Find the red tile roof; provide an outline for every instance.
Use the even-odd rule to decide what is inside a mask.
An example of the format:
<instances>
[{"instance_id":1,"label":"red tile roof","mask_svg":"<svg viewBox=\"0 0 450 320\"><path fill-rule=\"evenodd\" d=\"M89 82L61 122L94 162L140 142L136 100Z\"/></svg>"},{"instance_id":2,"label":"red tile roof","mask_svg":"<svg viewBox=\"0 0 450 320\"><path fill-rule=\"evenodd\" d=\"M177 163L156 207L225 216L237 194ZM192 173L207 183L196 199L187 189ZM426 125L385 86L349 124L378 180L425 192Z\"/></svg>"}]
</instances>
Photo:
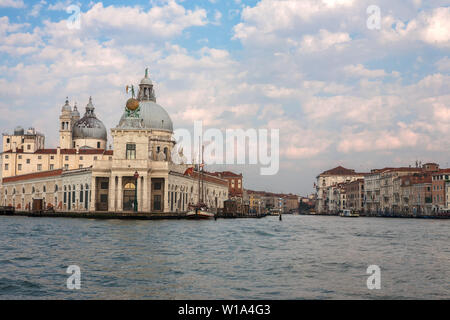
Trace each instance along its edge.
<instances>
[{"instance_id":1,"label":"red tile roof","mask_svg":"<svg viewBox=\"0 0 450 320\"><path fill-rule=\"evenodd\" d=\"M3 183L6 183L19 181L28 180L40 178L50 177L57 176L61 175L63 171L62 169L57 169L59 170L46 171L33 173L22 175L4 178L2 180Z\"/></svg>"},{"instance_id":2,"label":"red tile roof","mask_svg":"<svg viewBox=\"0 0 450 320\"><path fill-rule=\"evenodd\" d=\"M217 176L226 177L235 177L239 178L240 176L242 179L242 172L241 174L237 174L229 171L224 171L222 172L210 172L209 174Z\"/></svg>"},{"instance_id":3,"label":"red tile roof","mask_svg":"<svg viewBox=\"0 0 450 320\"><path fill-rule=\"evenodd\" d=\"M350 175L355 174L355 170L351 169L348 169L341 166L339 166L334 168L323 172L321 175Z\"/></svg>"}]
</instances>

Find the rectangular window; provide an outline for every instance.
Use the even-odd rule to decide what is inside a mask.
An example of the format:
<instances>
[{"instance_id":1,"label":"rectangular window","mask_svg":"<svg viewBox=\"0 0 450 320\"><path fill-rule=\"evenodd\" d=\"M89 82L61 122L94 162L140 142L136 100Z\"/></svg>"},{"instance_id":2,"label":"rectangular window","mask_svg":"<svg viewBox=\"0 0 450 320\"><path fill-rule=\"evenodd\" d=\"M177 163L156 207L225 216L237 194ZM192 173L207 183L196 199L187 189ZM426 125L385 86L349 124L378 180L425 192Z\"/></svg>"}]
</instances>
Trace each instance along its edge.
<instances>
[{"instance_id":1,"label":"rectangular window","mask_svg":"<svg viewBox=\"0 0 450 320\"><path fill-rule=\"evenodd\" d=\"M7 138L6 140L6 144L7 142L9 145L10 141L10 138Z\"/></svg>"},{"instance_id":2,"label":"rectangular window","mask_svg":"<svg viewBox=\"0 0 450 320\"><path fill-rule=\"evenodd\" d=\"M69 169L69 165L67 164L65 164L64 167L65 170L68 170Z\"/></svg>"},{"instance_id":3,"label":"rectangular window","mask_svg":"<svg viewBox=\"0 0 450 320\"><path fill-rule=\"evenodd\" d=\"M9 155L5 155L5 159L8 159L9 157Z\"/></svg>"},{"instance_id":4,"label":"rectangular window","mask_svg":"<svg viewBox=\"0 0 450 320\"><path fill-rule=\"evenodd\" d=\"M83 160L83 156L79 156L81 157L78 159Z\"/></svg>"},{"instance_id":5,"label":"rectangular window","mask_svg":"<svg viewBox=\"0 0 450 320\"><path fill-rule=\"evenodd\" d=\"M27 150L31 150L31 145L28 144L27 146Z\"/></svg>"},{"instance_id":6,"label":"rectangular window","mask_svg":"<svg viewBox=\"0 0 450 320\"><path fill-rule=\"evenodd\" d=\"M54 156L50 156L50 159L53 160L54 160Z\"/></svg>"},{"instance_id":7,"label":"rectangular window","mask_svg":"<svg viewBox=\"0 0 450 320\"><path fill-rule=\"evenodd\" d=\"M22 169L22 164L18 164L18 171L21 171Z\"/></svg>"},{"instance_id":8,"label":"rectangular window","mask_svg":"<svg viewBox=\"0 0 450 320\"><path fill-rule=\"evenodd\" d=\"M100 149L100 142L97 142L97 148Z\"/></svg>"},{"instance_id":9,"label":"rectangular window","mask_svg":"<svg viewBox=\"0 0 450 320\"><path fill-rule=\"evenodd\" d=\"M9 170L9 164L5 164L5 170Z\"/></svg>"},{"instance_id":10,"label":"rectangular window","mask_svg":"<svg viewBox=\"0 0 450 320\"><path fill-rule=\"evenodd\" d=\"M159 182L155 182L154 185L154 190L161 190L161 183Z\"/></svg>"},{"instance_id":11,"label":"rectangular window","mask_svg":"<svg viewBox=\"0 0 450 320\"><path fill-rule=\"evenodd\" d=\"M37 171L41 171L42 169L42 164L38 164L37 167Z\"/></svg>"},{"instance_id":12,"label":"rectangular window","mask_svg":"<svg viewBox=\"0 0 450 320\"><path fill-rule=\"evenodd\" d=\"M30 164L30 159L26 159L26 163L29 164Z\"/></svg>"},{"instance_id":13,"label":"rectangular window","mask_svg":"<svg viewBox=\"0 0 450 320\"><path fill-rule=\"evenodd\" d=\"M54 164L50 164L50 170L54 170Z\"/></svg>"},{"instance_id":14,"label":"rectangular window","mask_svg":"<svg viewBox=\"0 0 450 320\"><path fill-rule=\"evenodd\" d=\"M100 188L104 190L110 189L109 188L109 183L107 182L101 182L101 186Z\"/></svg>"},{"instance_id":15,"label":"rectangular window","mask_svg":"<svg viewBox=\"0 0 450 320\"><path fill-rule=\"evenodd\" d=\"M42 156L38 156L38 159L41 160L42 158Z\"/></svg>"},{"instance_id":16,"label":"rectangular window","mask_svg":"<svg viewBox=\"0 0 450 320\"><path fill-rule=\"evenodd\" d=\"M134 144L127 144L126 147L126 159L128 160L132 160L136 159L136 145Z\"/></svg>"},{"instance_id":17,"label":"rectangular window","mask_svg":"<svg viewBox=\"0 0 450 320\"><path fill-rule=\"evenodd\" d=\"M20 155L19 154L18 159L22 159L22 155Z\"/></svg>"},{"instance_id":18,"label":"rectangular window","mask_svg":"<svg viewBox=\"0 0 450 320\"><path fill-rule=\"evenodd\" d=\"M79 169L83 168L83 165L79 165Z\"/></svg>"},{"instance_id":19,"label":"rectangular window","mask_svg":"<svg viewBox=\"0 0 450 320\"><path fill-rule=\"evenodd\" d=\"M94 156L94 161L96 161L98 159L97 156Z\"/></svg>"},{"instance_id":20,"label":"rectangular window","mask_svg":"<svg viewBox=\"0 0 450 320\"><path fill-rule=\"evenodd\" d=\"M65 160L68 161L69 160L69 156L65 156Z\"/></svg>"}]
</instances>

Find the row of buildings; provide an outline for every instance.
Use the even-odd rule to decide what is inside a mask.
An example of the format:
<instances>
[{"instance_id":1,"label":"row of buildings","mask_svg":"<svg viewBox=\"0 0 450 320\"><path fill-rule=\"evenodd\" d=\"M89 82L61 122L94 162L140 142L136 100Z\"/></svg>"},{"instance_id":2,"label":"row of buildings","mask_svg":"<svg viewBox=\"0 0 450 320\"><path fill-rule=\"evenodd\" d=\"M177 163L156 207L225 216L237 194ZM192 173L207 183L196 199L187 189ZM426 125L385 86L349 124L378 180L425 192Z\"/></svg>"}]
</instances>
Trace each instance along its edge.
<instances>
[{"instance_id":1,"label":"row of buildings","mask_svg":"<svg viewBox=\"0 0 450 320\"><path fill-rule=\"evenodd\" d=\"M106 127L96 114L92 97L85 107L85 112L82 117L76 105L72 106L67 97L59 115L59 147L46 149L44 135L32 128L26 130L18 125L12 133L4 133L2 137L3 149L0 156L0 206L14 207L18 211L32 210L35 200L39 200L43 207L57 211L89 211L157 213L182 212L187 211L189 204L195 204L202 191L204 201L211 209L223 209L225 201L232 200L249 207L252 212L266 212L270 210L289 212L298 208L298 196L292 195L274 194L243 189L243 176L229 171L217 172L204 172L202 189L198 184L199 171L186 163L182 150L177 148L177 143L173 138L173 123L166 110L157 103L153 84L146 70L145 77L140 81L137 95L127 100L123 109L118 112L118 124L110 130L114 149L110 146Z\"/></svg>"},{"instance_id":2,"label":"row of buildings","mask_svg":"<svg viewBox=\"0 0 450 320\"><path fill-rule=\"evenodd\" d=\"M45 207L60 211L90 211L158 213L187 211L188 205L197 202L201 191L205 203L211 208L220 209L229 196L229 181L222 176L205 173L203 187L199 187L198 178L199 172L182 160L185 158L173 137L173 125L170 117L164 108L157 104L153 84L146 71L145 77L140 81L137 95L127 100L123 108L117 109L118 123L111 131L113 149L108 148L107 131L101 120L96 117L94 104L91 98L86 106L84 116L80 116L77 106L70 105L67 98L59 116L59 147L51 149L45 148L45 136L31 128L27 130L17 126L13 133L3 133L3 148L1 156L0 206L12 206L18 210L30 210L36 199ZM173 162L172 155L181 157Z\"/></svg>"},{"instance_id":3,"label":"row of buildings","mask_svg":"<svg viewBox=\"0 0 450 320\"><path fill-rule=\"evenodd\" d=\"M450 169L440 169L438 164L432 163L420 164L416 162L416 165L407 167L390 167L379 169L374 169L369 172L361 173L340 166L323 172L317 176L315 185L317 196L315 209L318 214L336 213L345 209L350 209L370 214L379 213L385 214L424 215L440 214L450 209Z\"/></svg>"}]
</instances>

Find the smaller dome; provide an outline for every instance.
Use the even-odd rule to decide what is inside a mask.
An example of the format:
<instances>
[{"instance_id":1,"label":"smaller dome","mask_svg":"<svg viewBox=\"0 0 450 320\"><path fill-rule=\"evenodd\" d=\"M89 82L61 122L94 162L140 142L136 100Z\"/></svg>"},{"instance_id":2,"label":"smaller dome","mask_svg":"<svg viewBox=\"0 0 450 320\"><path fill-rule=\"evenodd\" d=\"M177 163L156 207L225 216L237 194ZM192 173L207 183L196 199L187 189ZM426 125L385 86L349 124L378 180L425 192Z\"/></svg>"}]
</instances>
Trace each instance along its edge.
<instances>
[{"instance_id":1,"label":"smaller dome","mask_svg":"<svg viewBox=\"0 0 450 320\"><path fill-rule=\"evenodd\" d=\"M67 96L66 99L65 103L62 108L63 113L65 111L71 112L72 110L69 104L69 101Z\"/></svg>"},{"instance_id":2,"label":"smaller dome","mask_svg":"<svg viewBox=\"0 0 450 320\"><path fill-rule=\"evenodd\" d=\"M137 109L138 109L139 105L139 101L137 99L131 98L127 100L126 107L127 109L133 111Z\"/></svg>"},{"instance_id":3,"label":"smaller dome","mask_svg":"<svg viewBox=\"0 0 450 320\"><path fill-rule=\"evenodd\" d=\"M74 140L79 139L97 139L107 141L107 133L106 128L102 122L96 117L94 111L95 109L92 103L92 98L90 98L88 103L86 107L86 112L83 118L75 122L72 133L72 137Z\"/></svg>"},{"instance_id":4,"label":"smaller dome","mask_svg":"<svg viewBox=\"0 0 450 320\"><path fill-rule=\"evenodd\" d=\"M14 135L24 135L24 128L20 126L17 126L14 130Z\"/></svg>"},{"instance_id":5,"label":"smaller dome","mask_svg":"<svg viewBox=\"0 0 450 320\"><path fill-rule=\"evenodd\" d=\"M74 107L74 108L71 114L72 117L78 117L79 119L80 115L80 114L77 108L76 103Z\"/></svg>"}]
</instances>

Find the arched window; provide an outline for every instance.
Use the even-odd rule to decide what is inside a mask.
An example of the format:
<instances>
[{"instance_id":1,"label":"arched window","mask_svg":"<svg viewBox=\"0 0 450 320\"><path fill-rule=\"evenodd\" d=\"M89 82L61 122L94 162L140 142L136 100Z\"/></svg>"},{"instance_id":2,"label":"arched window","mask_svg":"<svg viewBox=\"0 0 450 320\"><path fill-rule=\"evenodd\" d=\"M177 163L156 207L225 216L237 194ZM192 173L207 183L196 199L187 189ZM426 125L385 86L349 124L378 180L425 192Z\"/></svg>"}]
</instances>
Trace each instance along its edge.
<instances>
[{"instance_id":1,"label":"arched window","mask_svg":"<svg viewBox=\"0 0 450 320\"><path fill-rule=\"evenodd\" d=\"M124 188L125 189L130 190L134 190L135 188L135 184L133 183L127 183Z\"/></svg>"}]
</instances>

